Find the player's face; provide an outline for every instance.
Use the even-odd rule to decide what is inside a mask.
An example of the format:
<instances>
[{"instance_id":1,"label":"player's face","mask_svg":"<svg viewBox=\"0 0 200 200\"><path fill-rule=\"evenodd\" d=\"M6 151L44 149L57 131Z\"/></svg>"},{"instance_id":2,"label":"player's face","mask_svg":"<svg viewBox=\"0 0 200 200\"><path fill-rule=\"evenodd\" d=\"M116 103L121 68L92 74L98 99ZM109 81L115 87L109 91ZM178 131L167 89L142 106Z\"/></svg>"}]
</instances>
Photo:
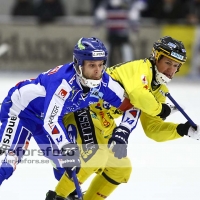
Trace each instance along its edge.
<instances>
[{"instance_id":1,"label":"player's face","mask_svg":"<svg viewBox=\"0 0 200 200\"><path fill-rule=\"evenodd\" d=\"M102 76L102 72L104 68L104 64L103 66L104 61L91 61L85 60L84 63L82 70L83 76L88 79L99 80Z\"/></svg>"},{"instance_id":2,"label":"player's face","mask_svg":"<svg viewBox=\"0 0 200 200\"><path fill-rule=\"evenodd\" d=\"M177 71L179 67L180 63L177 62L167 57L163 56L159 61L156 61L156 64L158 71L162 73L169 78L172 79L174 75Z\"/></svg>"}]
</instances>

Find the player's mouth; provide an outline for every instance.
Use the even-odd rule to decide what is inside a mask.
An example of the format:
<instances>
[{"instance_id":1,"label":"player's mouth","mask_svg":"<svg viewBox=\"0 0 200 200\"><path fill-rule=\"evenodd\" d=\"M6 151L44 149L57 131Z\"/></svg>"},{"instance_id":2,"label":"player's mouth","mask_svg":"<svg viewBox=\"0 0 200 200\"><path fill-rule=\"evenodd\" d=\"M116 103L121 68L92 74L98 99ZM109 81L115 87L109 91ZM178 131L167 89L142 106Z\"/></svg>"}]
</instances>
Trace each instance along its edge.
<instances>
[{"instance_id":1,"label":"player's mouth","mask_svg":"<svg viewBox=\"0 0 200 200\"><path fill-rule=\"evenodd\" d=\"M172 79L172 75L165 73L163 74L168 77L170 79Z\"/></svg>"}]
</instances>

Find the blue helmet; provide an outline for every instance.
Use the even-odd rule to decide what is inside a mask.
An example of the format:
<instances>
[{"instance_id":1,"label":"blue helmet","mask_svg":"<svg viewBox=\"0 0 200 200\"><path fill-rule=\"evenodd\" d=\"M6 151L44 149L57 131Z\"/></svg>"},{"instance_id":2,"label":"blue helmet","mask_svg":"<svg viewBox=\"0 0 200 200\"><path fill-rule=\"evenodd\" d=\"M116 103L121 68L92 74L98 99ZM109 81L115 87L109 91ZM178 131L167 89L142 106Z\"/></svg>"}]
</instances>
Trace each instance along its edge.
<instances>
[{"instance_id":1,"label":"blue helmet","mask_svg":"<svg viewBox=\"0 0 200 200\"><path fill-rule=\"evenodd\" d=\"M73 53L75 63L79 66L81 65L82 67L84 60L104 60L106 65L107 57L108 53L106 48L103 43L103 42L96 38L92 37L93 38L80 38L77 44L75 45Z\"/></svg>"},{"instance_id":2,"label":"blue helmet","mask_svg":"<svg viewBox=\"0 0 200 200\"><path fill-rule=\"evenodd\" d=\"M104 70L103 68L102 74L103 74L106 68L107 57L108 53L106 48L103 43L98 39L93 37L91 38L80 38L77 44L75 45L73 53L74 61L74 67L78 76L79 80L81 83L83 85L91 88L96 87L100 84L101 80L101 78L98 80L87 79L84 75L83 76L82 69L85 60L94 61L104 61L103 66L104 64Z\"/></svg>"}]
</instances>

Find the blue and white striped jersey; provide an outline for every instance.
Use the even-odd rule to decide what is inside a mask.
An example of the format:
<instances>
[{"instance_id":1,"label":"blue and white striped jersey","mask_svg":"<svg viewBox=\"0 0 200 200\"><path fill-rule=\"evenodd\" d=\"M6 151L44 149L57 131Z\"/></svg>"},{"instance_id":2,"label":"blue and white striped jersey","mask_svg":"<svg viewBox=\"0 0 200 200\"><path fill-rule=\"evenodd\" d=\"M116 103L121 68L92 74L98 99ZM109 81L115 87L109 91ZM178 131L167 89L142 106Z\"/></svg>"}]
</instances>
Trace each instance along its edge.
<instances>
[{"instance_id":1,"label":"blue and white striped jersey","mask_svg":"<svg viewBox=\"0 0 200 200\"><path fill-rule=\"evenodd\" d=\"M124 89L106 73L103 74L102 81L98 87L90 89L88 93L83 93L83 90L76 76L76 73L72 63L68 63L57 67L53 69L39 75L36 79L28 80L23 81L19 83L14 87L10 89L7 96L4 100L2 104L1 113L1 120L9 118L11 116L17 116L21 119L29 119L38 124L42 124L45 130L53 139L55 142L56 133L69 140L67 133L63 124L63 118L64 114L69 113L88 106L89 105L99 101L101 98L108 102L115 107L119 107L124 99Z\"/></svg>"}]
</instances>

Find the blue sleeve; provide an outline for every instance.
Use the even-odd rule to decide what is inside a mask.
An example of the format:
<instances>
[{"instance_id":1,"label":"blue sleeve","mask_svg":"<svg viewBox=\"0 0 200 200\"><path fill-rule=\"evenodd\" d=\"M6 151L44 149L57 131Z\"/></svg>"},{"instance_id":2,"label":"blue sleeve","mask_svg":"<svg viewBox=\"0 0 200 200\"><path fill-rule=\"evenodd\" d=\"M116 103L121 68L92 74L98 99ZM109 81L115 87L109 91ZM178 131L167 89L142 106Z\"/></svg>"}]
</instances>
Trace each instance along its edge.
<instances>
[{"instance_id":1,"label":"blue sleeve","mask_svg":"<svg viewBox=\"0 0 200 200\"><path fill-rule=\"evenodd\" d=\"M71 87L68 83L68 81L61 77L55 78L54 76L54 79L49 80L50 82L47 87L46 90L46 95L44 109L44 127L45 131L49 134L60 150L64 144L71 142L68 136L67 132L63 123L62 119L64 115L65 111L64 109L66 101L69 96L71 91Z\"/></svg>"},{"instance_id":2,"label":"blue sleeve","mask_svg":"<svg viewBox=\"0 0 200 200\"><path fill-rule=\"evenodd\" d=\"M112 105L117 108L120 106L124 99L125 98L124 95L125 92L121 85L116 81L111 78L107 73L104 73L104 75L102 79L102 83L103 93L104 94L102 98L106 101Z\"/></svg>"}]
</instances>

